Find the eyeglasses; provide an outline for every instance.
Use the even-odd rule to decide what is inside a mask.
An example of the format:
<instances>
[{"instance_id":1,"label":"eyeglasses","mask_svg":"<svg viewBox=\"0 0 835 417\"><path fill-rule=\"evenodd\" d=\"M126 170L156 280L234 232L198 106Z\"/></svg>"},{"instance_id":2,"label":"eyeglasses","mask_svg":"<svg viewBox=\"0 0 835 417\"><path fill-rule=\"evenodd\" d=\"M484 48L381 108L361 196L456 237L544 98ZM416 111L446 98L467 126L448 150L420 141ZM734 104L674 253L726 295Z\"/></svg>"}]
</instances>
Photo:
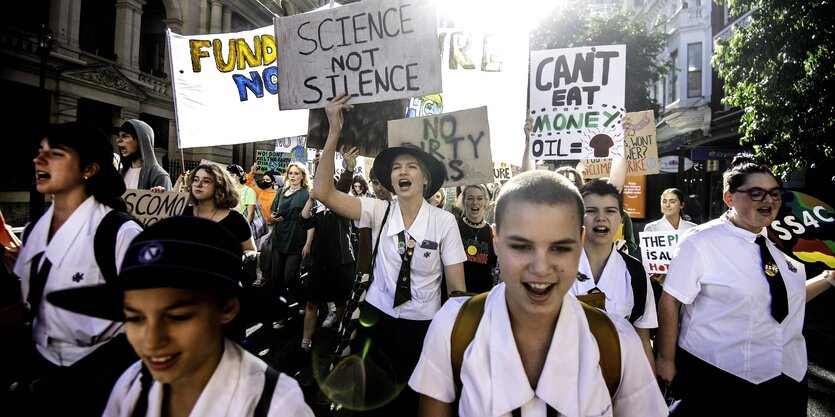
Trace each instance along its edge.
<instances>
[{"instance_id":1,"label":"eyeglasses","mask_svg":"<svg viewBox=\"0 0 835 417\"><path fill-rule=\"evenodd\" d=\"M778 201L782 199L782 191L779 187L768 190L763 189L758 187L754 187L746 190L739 189L733 192L739 192L747 194L752 201L756 202L763 201L766 195L770 196L774 201Z\"/></svg>"},{"instance_id":2,"label":"eyeglasses","mask_svg":"<svg viewBox=\"0 0 835 417\"><path fill-rule=\"evenodd\" d=\"M202 187L207 187L213 184L213 181L209 178L204 178L192 177L192 185L194 186L199 185Z\"/></svg>"}]
</instances>

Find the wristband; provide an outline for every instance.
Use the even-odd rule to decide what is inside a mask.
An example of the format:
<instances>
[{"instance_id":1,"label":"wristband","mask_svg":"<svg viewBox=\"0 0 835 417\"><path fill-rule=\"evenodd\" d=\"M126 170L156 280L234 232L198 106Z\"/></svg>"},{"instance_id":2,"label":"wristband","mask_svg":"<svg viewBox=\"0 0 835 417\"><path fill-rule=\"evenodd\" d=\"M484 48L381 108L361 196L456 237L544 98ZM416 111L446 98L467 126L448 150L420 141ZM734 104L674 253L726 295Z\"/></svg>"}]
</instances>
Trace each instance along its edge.
<instances>
[{"instance_id":1,"label":"wristband","mask_svg":"<svg viewBox=\"0 0 835 417\"><path fill-rule=\"evenodd\" d=\"M473 293L457 290L456 291L452 291L448 293L448 297L469 296L476 295Z\"/></svg>"}]
</instances>

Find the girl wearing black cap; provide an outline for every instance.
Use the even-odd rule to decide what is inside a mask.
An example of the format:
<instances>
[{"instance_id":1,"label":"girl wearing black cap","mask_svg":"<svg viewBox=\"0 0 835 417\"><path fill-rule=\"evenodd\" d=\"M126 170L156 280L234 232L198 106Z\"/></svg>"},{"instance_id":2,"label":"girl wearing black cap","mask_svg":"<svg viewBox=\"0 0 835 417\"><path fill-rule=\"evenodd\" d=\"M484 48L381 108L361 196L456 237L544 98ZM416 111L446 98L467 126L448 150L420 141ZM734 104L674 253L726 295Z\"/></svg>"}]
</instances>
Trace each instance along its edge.
<instances>
[{"instance_id":1,"label":"girl wearing black cap","mask_svg":"<svg viewBox=\"0 0 835 417\"><path fill-rule=\"evenodd\" d=\"M362 322L374 324L362 328L357 340L371 340L369 355L374 363L390 362L394 368L390 380L383 381L369 378L365 393L365 407L375 408L396 396L385 408L378 411L383 415L417 415L417 395L405 385L417 362L426 331L432 318L441 307L441 291L452 293L465 292L463 263L466 256L453 214L428 204L425 199L439 190L446 178L446 170L441 162L419 149L408 147L394 147L385 150L376 156L373 169L382 185L398 197L392 202L350 196L336 191L328 174L315 176L313 196L340 215L358 222L358 227L371 227L377 249L372 269L373 280L367 292ZM330 127L318 169L327 173L332 172L335 151L343 123L342 111L354 107L348 103L350 96L343 94L334 98L325 108ZM386 395L375 391L375 382L390 390ZM447 288L440 287L442 273L446 278Z\"/></svg>"},{"instance_id":2,"label":"girl wearing black cap","mask_svg":"<svg viewBox=\"0 0 835 417\"><path fill-rule=\"evenodd\" d=\"M121 323L78 315L44 301L44 295L58 290L105 283L105 278L93 248L97 228L107 214L115 209L125 211L120 197L125 190L125 185L112 163L112 146L107 136L96 127L74 122L52 126L41 140L38 155L34 158L36 187L39 192L52 195L52 204L43 216L27 229L23 246L13 271L21 278L22 298L28 308L32 322L33 359L26 367L31 373L32 383L20 380L17 388L31 390L34 400L29 411L33 415L48 415L60 408L60 414L85 415L101 414L109 391L116 378L135 358L124 339ZM115 238L114 259L116 268L120 266L129 243L142 230L135 222L126 222L119 228Z\"/></svg>"},{"instance_id":3,"label":"girl wearing black cap","mask_svg":"<svg viewBox=\"0 0 835 417\"><path fill-rule=\"evenodd\" d=\"M49 301L70 310L96 317L124 321L128 340L141 360L126 370L113 388L104 416L280 416L313 416L296 381L272 369L264 362L224 336L224 327L235 319L240 310L242 250L230 233L217 223L195 217L179 216L161 220L140 234L130 245L117 281L102 285L75 289L51 294Z\"/></svg>"}]
</instances>

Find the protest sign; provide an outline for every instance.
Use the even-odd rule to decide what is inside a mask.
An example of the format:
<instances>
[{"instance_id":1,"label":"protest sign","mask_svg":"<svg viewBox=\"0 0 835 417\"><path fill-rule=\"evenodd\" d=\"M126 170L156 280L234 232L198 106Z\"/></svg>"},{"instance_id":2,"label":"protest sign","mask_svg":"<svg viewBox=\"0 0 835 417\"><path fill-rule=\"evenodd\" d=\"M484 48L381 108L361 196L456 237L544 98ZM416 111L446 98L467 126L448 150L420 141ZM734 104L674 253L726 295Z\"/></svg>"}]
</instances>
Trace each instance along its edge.
<instances>
[{"instance_id":1,"label":"protest sign","mask_svg":"<svg viewBox=\"0 0 835 417\"><path fill-rule=\"evenodd\" d=\"M269 171L273 171L281 173L285 172L288 165L292 160L291 156L292 154L288 152L280 152L264 150L258 150L256 153L256 162L258 166L256 173L260 174Z\"/></svg>"},{"instance_id":2,"label":"protest sign","mask_svg":"<svg viewBox=\"0 0 835 417\"><path fill-rule=\"evenodd\" d=\"M490 117L491 149L493 155L502 155L502 161L521 166L524 144L522 127L527 106L527 84L529 41L527 31L501 24L488 26L491 32L475 30L468 28L439 28L437 40L442 58L443 94L443 112L449 112L487 106Z\"/></svg>"},{"instance_id":3,"label":"protest sign","mask_svg":"<svg viewBox=\"0 0 835 417\"><path fill-rule=\"evenodd\" d=\"M493 166L494 178L495 181L506 181L512 179L512 168L509 164L502 162L494 162Z\"/></svg>"},{"instance_id":4,"label":"protest sign","mask_svg":"<svg viewBox=\"0 0 835 417\"><path fill-rule=\"evenodd\" d=\"M357 147L361 156L374 157L387 147L388 140L387 125L390 120L402 119L405 114L408 100L404 99L375 103L368 103L356 105L351 111L343 111L343 127L339 140L339 147L344 146L348 148ZM327 138L329 126L324 109L314 109L309 111L309 125L307 139L307 146L311 148L322 149Z\"/></svg>"},{"instance_id":5,"label":"protest sign","mask_svg":"<svg viewBox=\"0 0 835 417\"><path fill-rule=\"evenodd\" d=\"M646 190L646 176L627 176L623 188L622 195L623 193L624 210L632 219L641 219L645 218L646 200L645 192Z\"/></svg>"},{"instance_id":6,"label":"protest sign","mask_svg":"<svg viewBox=\"0 0 835 417\"><path fill-rule=\"evenodd\" d=\"M129 189L121 196L127 207L128 213L146 227L162 219L174 216L181 215L188 204L189 193L185 192L172 192L154 193L147 190Z\"/></svg>"},{"instance_id":7,"label":"protest sign","mask_svg":"<svg viewBox=\"0 0 835 417\"><path fill-rule=\"evenodd\" d=\"M280 39L278 68L279 100L281 109L323 108L330 99L344 92L353 96L351 103L356 104L413 97L441 92L440 56L437 51L435 3L430 1L392 0L367 0L334 8L329 8L307 13L275 18L275 39Z\"/></svg>"},{"instance_id":8,"label":"protest sign","mask_svg":"<svg viewBox=\"0 0 835 417\"><path fill-rule=\"evenodd\" d=\"M782 252L807 265L820 269L835 269L835 211L832 206L814 197L795 191L784 191L782 197L782 205L776 219L768 228L768 236Z\"/></svg>"},{"instance_id":9,"label":"protest sign","mask_svg":"<svg viewBox=\"0 0 835 417\"><path fill-rule=\"evenodd\" d=\"M261 141L304 134L307 127L307 110L280 111L275 97L278 93L276 69L276 44L273 25L258 29L233 33L184 36L167 31L178 139L180 148L201 147Z\"/></svg>"},{"instance_id":10,"label":"protest sign","mask_svg":"<svg viewBox=\"0 0 835 417\"><path fill-rule=\"evenodd\" d=\"M625 133L625 150L627 161L627 175L647 175L659 173L659 161L657 153L657 145L653 111L648 111L627 113L627 121ZM612 159L587 159L582 161L585 167L583 178L590 179L604 177L608 177L611 170Z\"/></svg>"},{"instance_id":11,"label":"protest sign","mask_svg":"<svg viewBox=\"0 0 835 417\"><path fill-rule=\"evenodd\" d=\"M292 137L282 138L276 140L275 151L280 152L293 152L294 149L307 148L306 141L307 139L305 135Z\"/></svg>"},{"instance_id":12,"label":"protest sign","mask_svg":"<svg viewBox=\"0 0 835 417\"><path fill-rule=\"evenodd\" d=\"M487 111L486 107L417 118L402 119L389 122L389 147L409 145L420 148L440 160L446 166L446 180L443 187L488 183L493 182L493 167Z\"/></svg>"},{"instance_id":13,"label":"protest sign","mask_svg":"<svg viewBox=\"0 0 835 417\"><path fill-rule=\"evenodd\" d=\"M531 137L531 156L535 159L580 159L624 157L624 130L623 126L625 91L625 44L535 51L530 53L530 114L534 121Z\"/></svg>"},{"instance_id":14,"label":"protest sign","mask_svg":"<svg viewBox=\"0 0 835 417\"><path fill-rule=\"evenodd\" d=\"M366 159L369 159L361 156L356 157L356 165L353 171L353 176L359 175L368 178ZM345 171L347 167L342 156L343 155L339 152L334 153L334 158L335 174L341 174Z\"/></svg>"},{"instance_id":15,"label":"protest sign","mask_svg":"<svg viewBox=\"0 0 835 417\"><path fill-rule=\"evenodd\" d=\"M654 232L639 232L639 245L641 249L641 256L644 268L648 274L666 274L672 257L673 251L678 241L678 231L658 231Z\"/></svg>"},{"instance_id":16,"label":"protest sign","mask_svg":"<svg viewBox=\"0 0 835 417\"><path fill-rule=\"evenodd\" d=\"M430 95L410 98L408 102L406 113L407 118L427 116L429 115L440 114L443 112L443 99L441 94L432 94Z\"/></svg>"}]
</instances>

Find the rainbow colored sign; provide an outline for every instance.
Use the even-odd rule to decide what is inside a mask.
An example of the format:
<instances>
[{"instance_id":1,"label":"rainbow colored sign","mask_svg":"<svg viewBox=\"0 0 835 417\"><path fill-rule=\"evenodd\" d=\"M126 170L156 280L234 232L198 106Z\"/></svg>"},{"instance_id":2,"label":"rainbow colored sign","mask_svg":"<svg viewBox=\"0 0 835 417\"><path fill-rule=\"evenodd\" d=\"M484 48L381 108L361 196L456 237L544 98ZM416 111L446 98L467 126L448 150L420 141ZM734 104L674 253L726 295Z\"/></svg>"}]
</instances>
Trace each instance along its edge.
<instances>
[{"instance_id":1,"label":"rainbow colored sign","mask_svg":"<svg viewBox=\"0 0 835 417\"><path fill-rule=\"evenodd\" d=\"M830 269L835 268L835 210L831 206L816 198L796 191L785 191L782 197L783 204L777 217L768 228L769 238L785 253L808 266L821 269Z\"/></svg>"}]
</instances>

